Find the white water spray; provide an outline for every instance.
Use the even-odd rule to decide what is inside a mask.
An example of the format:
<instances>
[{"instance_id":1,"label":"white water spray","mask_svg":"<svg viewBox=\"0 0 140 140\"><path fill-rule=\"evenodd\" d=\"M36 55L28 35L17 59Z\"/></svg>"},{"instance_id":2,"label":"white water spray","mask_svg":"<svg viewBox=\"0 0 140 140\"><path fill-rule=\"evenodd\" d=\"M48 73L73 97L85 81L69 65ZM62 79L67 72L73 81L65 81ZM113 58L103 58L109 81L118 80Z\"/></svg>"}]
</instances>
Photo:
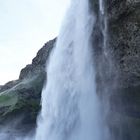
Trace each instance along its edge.
<instances>
[{"instance_id":1,"label":"white water spray","mask_svg":"<svg viewBox=\"0 0 140 140\"><path fill-rule=\"evenodd\" d=\"M106 14L105 13L104 0L99 0L99 9L102 15Z\"/></svg>"},{"instance_id":2,"label":"white water spray","mask_svg":"<svg viewBox=\"0 0 140 140\"><path fill-rule=\"evenodd\" d=\"M47 83L42 93L42 108L38 123L38 126L36 134L36 140L103 140L102 122L101 119L100 104L96 93L95 76L93 59L92 52L93 51L90 43L90 39L94 25L95 17L90 14L89 8L89 4L88 0L72 0L71 5L68 12L63 26L57 41L55 48L51 57L50 58L50 62L47 68Z\"/></svg>"},{"instance_id":3,"label":"white water spray","mask_svg":"<svg viewBox=\"0 0 140 140\"><path fill-rule=\"evenodd\" d=\"M100 16L101 24L100 22L101 26L101 31L103 35L103 44L102 48L103 46L103 51L105 55L106 57L107 55L107 47L106 49L107 45L107 38L108 40L107 33L108 29L107 28L107 19L106 14L105 10L106 12L105 7L105 0L99 0L99 4Z\"/></svg>"}]
</instances>

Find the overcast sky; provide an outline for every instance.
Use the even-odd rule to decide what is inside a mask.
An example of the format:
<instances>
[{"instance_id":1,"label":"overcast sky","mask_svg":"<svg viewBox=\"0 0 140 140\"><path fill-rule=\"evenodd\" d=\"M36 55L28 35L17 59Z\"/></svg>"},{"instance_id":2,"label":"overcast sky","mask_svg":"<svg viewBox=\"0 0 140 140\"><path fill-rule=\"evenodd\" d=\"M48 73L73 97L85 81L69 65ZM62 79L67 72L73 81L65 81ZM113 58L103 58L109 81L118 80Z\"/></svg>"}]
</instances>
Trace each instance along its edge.
<instances>
[{"instance_id":1,"label":"overcast sky","mask_svg":"<svg viewBox=\"0 0 140 140\"><path fill-rule=\"evenodd\" d=\"M0 85L5 83L9 81L9 80L13 80L18 78L20 70L27 64L31 63L32 58L36 55L37 51L42 47L45 42L52 39L57 36L64 16L70 0L0 0Z\"/></svg>"}]
</instances>

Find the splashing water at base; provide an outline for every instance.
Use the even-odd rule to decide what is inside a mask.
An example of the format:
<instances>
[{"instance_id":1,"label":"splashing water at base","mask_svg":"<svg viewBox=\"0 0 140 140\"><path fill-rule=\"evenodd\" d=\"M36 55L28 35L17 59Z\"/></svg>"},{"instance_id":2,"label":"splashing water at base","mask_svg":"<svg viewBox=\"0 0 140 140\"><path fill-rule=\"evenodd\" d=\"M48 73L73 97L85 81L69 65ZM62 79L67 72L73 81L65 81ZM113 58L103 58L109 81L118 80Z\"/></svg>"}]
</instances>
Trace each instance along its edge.
<instances>
[{"instance_id":1,"label":"splashing water at base","mask_svg":"<svg viewBox=\"0 0 140 140\"><path fill-rule=\"evenodd\" d=\"M90 13L88 0L72 0L71 5L67 14L59 36L54 50L52 55L51 55L49 64L47 70L47 83L44 88L42 94L42 108L41 113L39 117L37 130L36 133L36 140L98 140L103 140L103 130L99 99L96 94L95 76L94 67L94 62L92 54L92 47L90 43L90 39L96 18L92 15Z\"/></svg>"}]
</instances>

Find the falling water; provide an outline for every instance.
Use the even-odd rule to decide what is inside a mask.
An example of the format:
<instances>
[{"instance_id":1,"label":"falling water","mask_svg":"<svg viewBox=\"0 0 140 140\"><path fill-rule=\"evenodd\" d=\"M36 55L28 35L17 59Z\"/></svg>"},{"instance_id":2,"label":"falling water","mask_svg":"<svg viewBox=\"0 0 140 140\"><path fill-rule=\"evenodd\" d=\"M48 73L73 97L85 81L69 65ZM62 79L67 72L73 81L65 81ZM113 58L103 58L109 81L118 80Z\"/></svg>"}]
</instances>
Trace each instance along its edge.
<instances>
[{"instance_id":1,"label":"falling water","mask_svg":"<svg viewBox=\"0 0 140 140\"><path fill-rule=\"evenodd\" d=\"M102 35L103 35L103 52L106 56L107 54L107 47L106 49L107 45L107 37L108 39L107 34L107 19L106 14L105 10L106 12L105 7L105 0L99 0L99 4L100 16L101 23L100 23Z\"/></svg>"},{"instance_id":2,"label":"falling water","mask_svg":"<svg viewBox=\"0 0 140 140\"><path fill-rule=\"evenodd\" d=\"M42 108L38 122L38 125L36 135L36 140L99 140L103 140L103 130L101 114L100 107L100 103L96 93L95 75L94 62L92 54L93 50L90 42L90 38L92 33L96 18L95 19L94 13L90 13L88 0L72 0L71 5L68 11L54 50L50 58L50 61L47 67L47 83L44 88L42 94Z\"/></svg>"}]
</instances>

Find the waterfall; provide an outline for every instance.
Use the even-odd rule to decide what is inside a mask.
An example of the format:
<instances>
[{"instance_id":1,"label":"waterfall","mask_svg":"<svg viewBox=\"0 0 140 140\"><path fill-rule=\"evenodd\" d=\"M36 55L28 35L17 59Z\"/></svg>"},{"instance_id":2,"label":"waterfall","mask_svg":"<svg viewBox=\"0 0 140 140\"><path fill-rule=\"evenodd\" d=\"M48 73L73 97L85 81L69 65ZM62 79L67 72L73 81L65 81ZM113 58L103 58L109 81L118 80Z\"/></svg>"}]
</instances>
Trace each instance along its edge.
<instances>
[{"instance_id":1,"label":"waterfall","mask_svg":"<svg viewBox=\"0 0 140 140\"><path fill-rule=\"evenodd\" d=\"M102 45L103 49L103 52L106 56L107 54L107 47L106 49L107 45L107 37L108 39L107 34L107 19L106 14L105 10L106 12L105 7L105 0L99 0L99 4L100 18L100 22L102 23L100 23L102 35L103 35L103 47Z\"/></svg>"},{"instance_id":2,"label":"waterfall","mask_svg":"<svg viewBox=\"0 0 140 140\"><path fill-rule=\"evenodd\" d=\"M39 116L35 139L38 140L104 140L103 133L103 129L101 109L99 100L96 92L95 75L95 69L92 45L91 45L90 41L96 19L96 16L94 16L94 13L90 14L89 4L88 0L72 0L71 5L67 13L55 47L51 56L46 70L47 74L47 82L42 92L42 107L41 112ZM101 14L103 14L103 3L100 1L101 4L100 9Z\"/></svg>"}]
</instances>

